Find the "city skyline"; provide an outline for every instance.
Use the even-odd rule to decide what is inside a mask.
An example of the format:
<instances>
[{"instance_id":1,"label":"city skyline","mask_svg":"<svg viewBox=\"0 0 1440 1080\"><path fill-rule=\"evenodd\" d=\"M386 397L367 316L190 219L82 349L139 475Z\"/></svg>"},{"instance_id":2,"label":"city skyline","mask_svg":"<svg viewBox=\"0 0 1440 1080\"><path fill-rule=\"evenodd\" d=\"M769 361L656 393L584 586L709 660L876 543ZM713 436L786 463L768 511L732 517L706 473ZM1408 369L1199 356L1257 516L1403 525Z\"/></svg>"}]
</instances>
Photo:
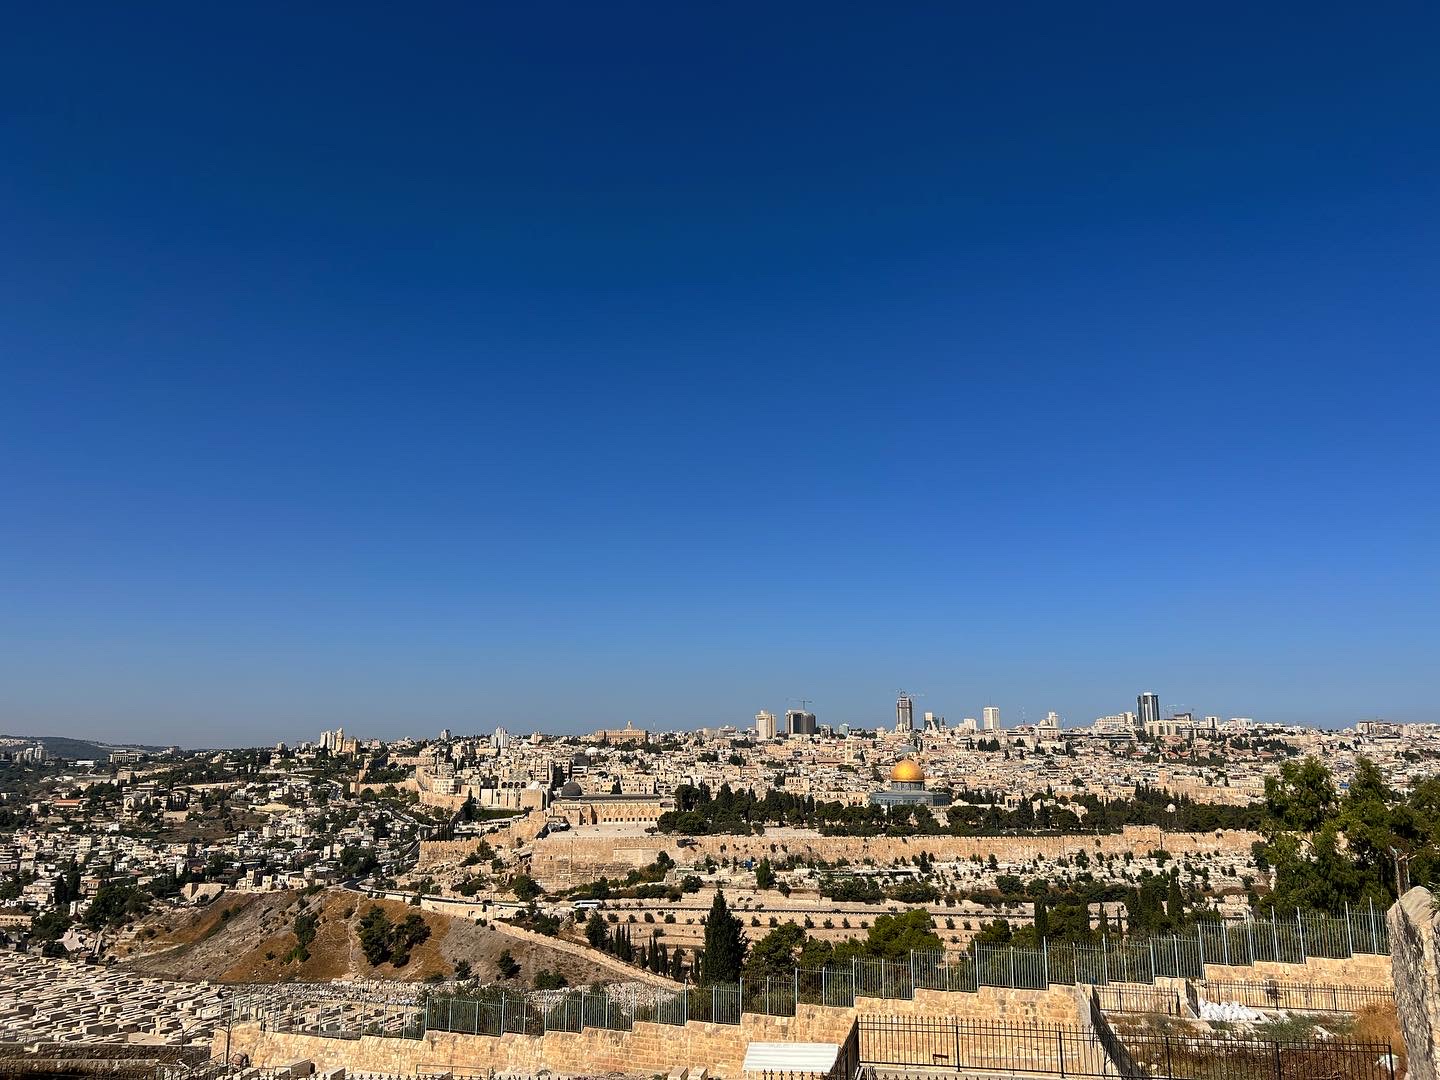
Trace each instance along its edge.
<instances>
[{"instance_id":1,"label":"city skyline","mask_svg":"<svg viewBox=\"0 0 1440 1080\"><path fill-rule=\"evenodd\" d=\"M924 732L933 713L938 731L986 733L1038 728L1056 719L1061 730L1072 731L1126 716L1134 728L1142 730L1147 722L1189 716L1197 726L1212 716L1221 723L1237 720L1255 726L1311 728L1322 731L1344 730L1363 722L1379 720L1396 724L1407 723L1379 714L1352 717L1349 721L1328 724L1201 709L1181 701L1161 706L1157 714L1146 713L1143 699L1154 694L1144 690L1132 704L1085 716L1048 707L1038 714L1022 707L1011 712L989 700L975 708L936 713L919 705L924 693L902 692L916 714L912 727L896 726L901 712L896 702L888 719L873 709L850 708L843 713L860 719L834 719L811 699L790 698L779 710L761 706L751 716L703 722L650 721L631 715L605 718L599 713L556 723L528 722L522 717L460 718L438 729L441 738L487 737L497 730L506 730L512 737L536 734L552 737L590 736L598 730L635 726L654 735L731 729L739 736L785 739L792 734L788 727L792 714L813 717L818 733L842 734L844 730L876 732ZM189 740L150 741L135 732L98 734L81 730L0 730L0 736L30 738L62 737L125 745L173 745L188 749L314 744L324 748L333 731L325 727L317 737L313 731L293 730L286 733L271 725L257 724L255 741L218 742ZM337 720L335 730L366 742L427 741L436 737L436 729L381 719L371 728L360 729Z\"/></svg>"},{"instance_id":2,"label":"city skyline","mask_svg":"<svg viewBox=\"0 0 1440 1080\"><path fill-rule=\"evenodd\" d=\"M995 700L1008 724L1055 710L1072 721L1124 710L1142 686L1216 714L1342 726L1364 717L1430 722L1440 630L1437 257L1436 10L1403 4L1394 14L1219 7L1196 16L1151 8L929 9L570 7L554 12L441 5L421 13L371 5L240 19L210 8L84 5L14 11L0 53L0 236L0 729L158 743L264 743L337 726L381 735L502 724L546 729L736 723L809 695L825 723L885 723L900 684L953 721Z\"/></svg>"}]
</instances>

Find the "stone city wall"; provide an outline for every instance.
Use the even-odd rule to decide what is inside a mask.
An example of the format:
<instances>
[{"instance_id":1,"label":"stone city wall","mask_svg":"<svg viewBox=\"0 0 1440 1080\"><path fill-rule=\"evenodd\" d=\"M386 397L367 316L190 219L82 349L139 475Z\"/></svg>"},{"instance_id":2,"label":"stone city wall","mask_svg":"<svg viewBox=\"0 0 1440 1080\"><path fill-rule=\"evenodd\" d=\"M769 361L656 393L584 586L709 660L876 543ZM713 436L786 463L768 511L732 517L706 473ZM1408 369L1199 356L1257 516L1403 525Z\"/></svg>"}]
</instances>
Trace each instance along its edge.
<instances>
[{"instance_id":1,"label":"stone city wall","mask_svg":"<svg viewBox=\"0 0 1440 1080\"><path fill-rule=\"evenodd\" d=\"M1073 856L1083 851L1090 855L1143 856L1162 849L1179 858L1190 854L1248 853L1259 834L1242 831L1207 833L1167 832L1157 827L1127 827L1117 834L1050 836L997 836L847 837L822 835L805 830L773 829L760 836L701 836L682 848L674 836L637 834L596 834L578 830L551 834L533 843L529 872L548 887L580 883L603 876L617 876L652 863L663 850L678 863L694 863L709 855L717 861L794 857L803 860L891 865L909 862L922 851L939 861L987 860L992 853L999 862L1011 864Z\"/></svg>"},{"instance_id":2,"label":"stone city wall","mask_svg":"<svg viewBox=\"0 0 1440 1080\"><path fill-rule=\"evenodd\" d=\"M517 818L483 838L495 849L522 847L531 843L547 822L547 815L542 811L532 811ZM477 838L444 841L438 840L425 840L421 842L417 869L422 870L444 864L457 865L477 850L481 839Z\"/></svg>"},{"instance_id":3,"label":"stone city wall","mask_svg":"<svg viewBox=\"0 0 1440 1080\"><path fill-rule=\"evenodd\" d=\"M425 840L421 842L417 869L424 869L443 864L459 864L476 851L480 842L476 839L462 840Z\"/></svg>"}]
</instances>

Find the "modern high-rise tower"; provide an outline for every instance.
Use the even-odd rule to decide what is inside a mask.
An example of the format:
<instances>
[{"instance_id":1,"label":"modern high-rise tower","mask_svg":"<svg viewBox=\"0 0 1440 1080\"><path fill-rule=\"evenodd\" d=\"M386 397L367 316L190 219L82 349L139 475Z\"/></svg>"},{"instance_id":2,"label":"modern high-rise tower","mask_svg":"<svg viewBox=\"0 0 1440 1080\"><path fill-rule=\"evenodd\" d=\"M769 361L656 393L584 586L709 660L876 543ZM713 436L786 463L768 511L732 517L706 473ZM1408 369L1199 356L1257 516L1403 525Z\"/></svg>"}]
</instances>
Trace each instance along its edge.
<instances>
[{"instance_id":1,"label":"modern high-rise tower","mask_svg":"<svg viewBox=\"0 0 1440 1080\"><path fill-rule=\"evenodd\" d=\"M896 732L908 732L914 730L913 706L913 698L906 692L900 691L896 706Z\"/></svg>"},{"instance_id":2,"label":"modern high-rise tower","mask_svg":"<svg viewBox=\"0 0 1440 1080\"><path fill-rule=\"evenodd\" d=\"M762 740L772 740L776 738L777 732L777 719L775 715L765 710L760 710L755 717L755 723L757 739Z\"/></svg>"},{"instance_id":3,"label":"modern high-rise tower","mask_svg":"<svg viewBox=\"0 0 1440 1080\"><path fill-rule=\"evenodd\" d=\"M791 709L786 712L786 728L789 736L815 735L817 731L817 721L815 713L800 709Z\"/></svg>"},{"instance_id":4,"label":"modern high-rise tower","mask_svg":"<svg viewBox=\"0 0 1440 1080\"><path fill-rule=\"evenodd\" d=\"M989 704L983 707L982 718L983 730L989 732L999 731L1001 727L1000 708Z\"/></svg>"},{"instance_id":5,"label":"modern high-rise tower","mask_svg":"<svg viewBox=\"0 0 1440 1080\"><path fill-rule=\"evenodd\" d=\"M1161 720L1160 702L1158 694L1152 691L1146 691L1137 696L1137 726L1143 730L1149 725L1157 723Z\"/></svg>"}]
</instances>

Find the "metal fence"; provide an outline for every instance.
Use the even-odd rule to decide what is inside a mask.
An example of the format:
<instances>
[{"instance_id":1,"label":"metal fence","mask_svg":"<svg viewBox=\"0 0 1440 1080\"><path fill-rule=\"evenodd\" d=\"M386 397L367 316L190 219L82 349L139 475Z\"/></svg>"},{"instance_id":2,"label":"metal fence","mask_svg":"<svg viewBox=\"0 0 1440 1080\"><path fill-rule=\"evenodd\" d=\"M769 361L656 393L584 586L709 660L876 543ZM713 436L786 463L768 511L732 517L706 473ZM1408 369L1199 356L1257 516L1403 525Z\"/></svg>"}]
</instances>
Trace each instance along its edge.
<instances>
[{"instance_id":1,"label":"metal fence","mask_svg":"<svg viewBox=\"0 0 1440 1080\"><path fill-rule=\"evenodd\" d=\"M1195 1037L1154 1034L1123 1034L1120 1039L1144 1075L1185 1080L1275 1080L1321 1078L1325 1080L1393 1080L1391 1050L1387 1043L1348 1042L1339 1040L1298 1042L1258 1039Z\"/></svg>"},{"instance_id":2,"label":"metal fence","mask_svg":"<svg viewBox=\"0 0 1440 1080\"><path fill-rule=\"evenodd\" d=\"M1393 1005L1394 992L1386 987L1367 987L1270 981L1209 980L1203 988L1205 999L1218 1002L1234 1002L1248 1007L1318 1012L1352 1013L1368 1006Z\"/></svg>"},{"instance_id":3,"label":"metal fence","mask_svg":"<svg viewBox=\"0 0 1440 1080\"><path fill-rule=\"evenodd\" d=\"M428 995L418 1009L424 1030L497 1036L505 1033L542 1034L546 1030L540 1010L526 994L494 989L473 994L459 993L442 993Z\"/></svg>"},{"instance_id":4,"label":"metal fence","mask_svg":"<svg viewBox=\"0 0 1440 1080\"><path fill-rule=\"evenodd\" d=\"M860 1062L880 1072L909 1069L931 1072L976 1072L1087 1077L1112 1076L1162 1078L1172 1080L1278 1080L1323 1077L1327 1080L1393 1080L1389 1067L1389 1047L1382 1043L1356 1043L1339 1041L1296 1043L1279 1041L1151 1034L1117 1035L1102 1018L1097 1026L1034 1024L1030 1025L948 1018L862 1016L857 1020Z\"/></svg>"},{"instance_id":5,"label":"metal fence","mask_svg":"<svg viewBox=\"0 0 1440 1080\"><path fill-rule=\"evenodd\" d=\"M1015 1074L1053 1074L1061 1076L1099 1076L1112 1074L1104 1048L1091 1030L1078 1026L1052 1025L1020 1025L948 1018L863 1016L857 1019L860 1063L889 1070L900 1068L954 1071L978 1070Z\"/></svg>"},{"instance_id":6,"label":"metal fence","mask_svg":"<svg viewBox=\"0 0 1440 1080\"><path fill-rule=\"evenodd\" d=\"M1052 985L1127 986L1108 997L1116 1011L1172 1011L1171 998L1148 997L1158 1007L1141 1009L1156 978L1204 979L1206 964L1241 966L1267 961L1300 963L1310 956L1340 956L1389 952L1384 914L1371 907L1337 916L1299 913L1227 923L1202 923L1181 935L1109 941L1093 946L1043 945L1037 949L977 945L964 952L915 951L902 960L861 959L817 969L801 969L726 985L650 991L643 997L577 990L540 997L492 989L472 993L432 992L422 1000L366 996L347 998L336 985L238 993L231 1002L233 1020L259 1020L275 1030L349 1038L370 1034L419 1039L428 1029L490 1035L600 1029L629 1030L639 1021L683 1026L689 1019L738 1025L744 1012L791 1017L800 1004L853 1008L857 998L911 999L917 990L976 992L981 986L1043 990ZM1297 993L1253 1003L1258 1006L1324 1009L1326 999L1339 1012L1381 999L1376 991L1340 992L1313 994L1311 1006Z\"/></svg>"},{"instance_id":7,"label":"metal fence","mask_svg":"<svg viewBox=\"0 0 1440 1080\"><path fill-rule=\"evenodd\" d=\"M1152 986L1117 984L1094 986L1092 991L1104 1012L1155 1014L1180 1017L1184 1012L1181 994L1175 991Z\"/></svg>"}]
</instances>

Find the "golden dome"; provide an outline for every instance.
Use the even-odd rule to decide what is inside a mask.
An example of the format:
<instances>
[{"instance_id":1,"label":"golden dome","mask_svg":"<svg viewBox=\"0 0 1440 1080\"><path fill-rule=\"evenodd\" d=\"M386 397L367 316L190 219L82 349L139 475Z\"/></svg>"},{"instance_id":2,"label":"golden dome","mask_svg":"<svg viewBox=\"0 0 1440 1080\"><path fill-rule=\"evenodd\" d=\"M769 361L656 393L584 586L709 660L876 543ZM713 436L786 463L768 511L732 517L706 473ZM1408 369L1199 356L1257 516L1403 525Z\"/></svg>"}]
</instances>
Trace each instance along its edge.
<instances>
[{"instance_id":1,"label":"golden dome","mask_svg":"<svg viewBox=\"0 0 1440 1080\"><path fill-rule=\"evenodd\" d=\"M906 757L899 760L893 767L890 774L890 781L895 782L918 783L925 781L925 773L919 764L914 759Z\"/></svg>"}]
</instances>

